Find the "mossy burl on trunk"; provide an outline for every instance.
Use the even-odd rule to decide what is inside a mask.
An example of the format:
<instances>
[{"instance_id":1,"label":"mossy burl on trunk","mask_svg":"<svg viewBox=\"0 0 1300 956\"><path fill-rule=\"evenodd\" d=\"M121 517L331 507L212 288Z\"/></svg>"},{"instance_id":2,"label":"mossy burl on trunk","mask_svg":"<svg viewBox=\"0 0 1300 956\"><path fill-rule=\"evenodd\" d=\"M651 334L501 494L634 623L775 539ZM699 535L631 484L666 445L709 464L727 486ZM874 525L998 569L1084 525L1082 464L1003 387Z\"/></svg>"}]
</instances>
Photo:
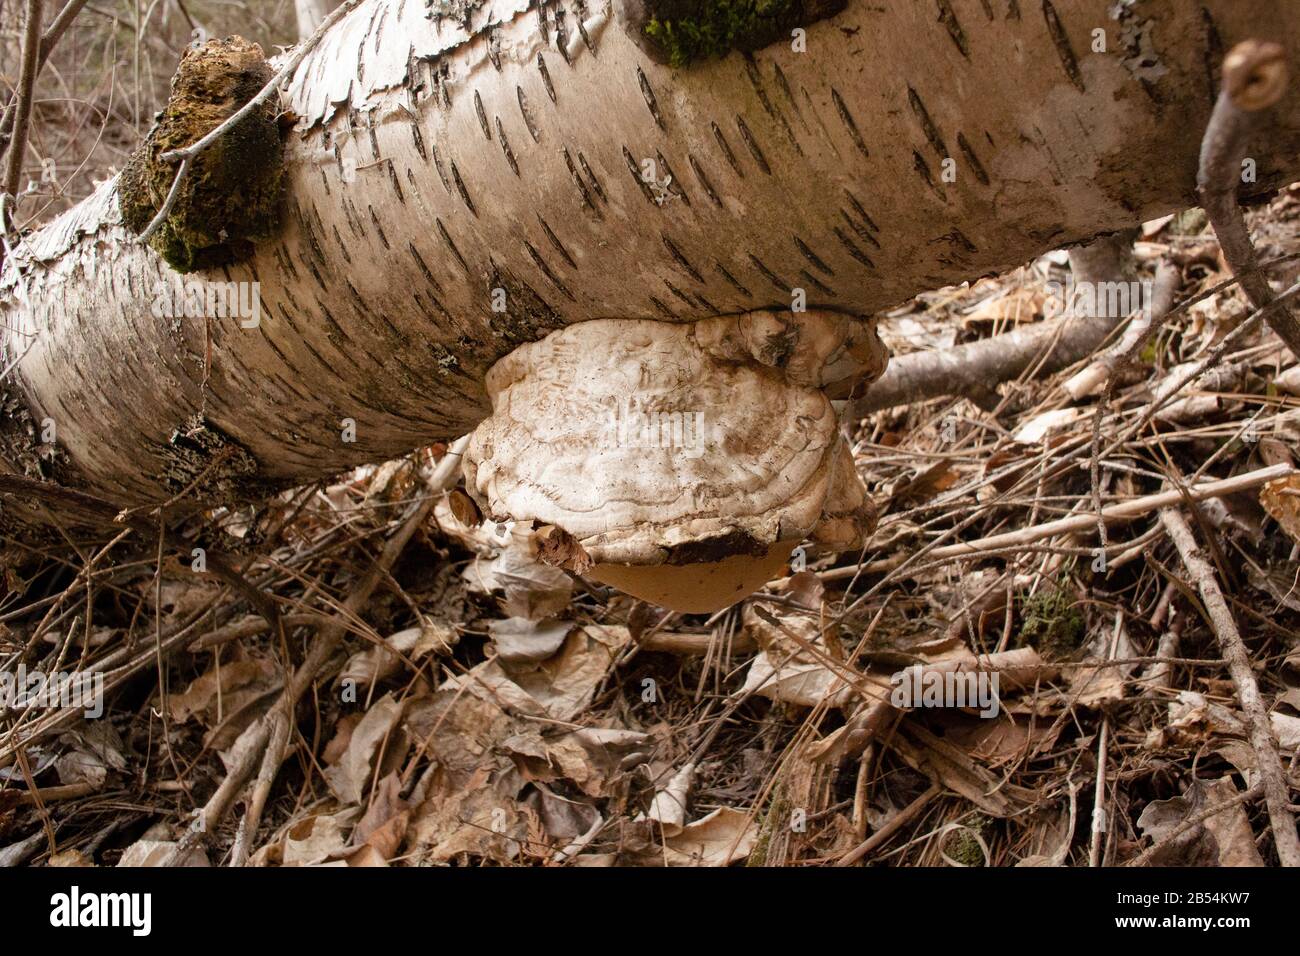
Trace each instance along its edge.
<instances>
[{"instance_id":1,"label":"mossy burl on trunk","mask_svg":"<svg viewBox=\"0 0 1300 956\"><path fill-rule=\"evenodd\" d=\"M169 214L148 243L177 272L188 273L241 260L251 253L252 244L270 238L279 226L284 166L281 133L275 103L269 100L194 159ZM144 143L134 151L123 171L118 191L124 223L138 235L143 234L164 204L176 176L179 164L162 161L163 154L192 145L234 114L272 80L273 74L260 46L233 36L186 50L173 80L170 99Z\"/></svg>"}]
</instances>

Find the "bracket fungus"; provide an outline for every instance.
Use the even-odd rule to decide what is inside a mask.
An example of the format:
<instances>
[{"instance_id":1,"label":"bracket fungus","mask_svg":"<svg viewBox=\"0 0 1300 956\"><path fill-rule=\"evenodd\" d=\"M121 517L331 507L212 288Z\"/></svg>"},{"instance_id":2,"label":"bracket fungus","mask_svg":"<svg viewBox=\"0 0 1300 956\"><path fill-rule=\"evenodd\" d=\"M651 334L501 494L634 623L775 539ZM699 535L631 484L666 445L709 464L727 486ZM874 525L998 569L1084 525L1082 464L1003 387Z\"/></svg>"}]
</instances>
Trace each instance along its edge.
<instances>
[{"instance_id":1,"label":"bracket fungus","mask_svg":"<svg viewBox=\"0 0 1300 956\"><path fill-rule=\"evenodd\" d=\"M874 379L884 371L886 356L871 320L829 312L782 313L762 311L681 324L646 320L594 320L567 327L510 353L491 367L486 382L494 413L474 431L464 461L467 488L487 514L535 523L546 531L541 551L551 562L667 608L704 613L728 606L779 575L792 550L808 537L837 551L857 546L874 527L874 515L826 389Z\"/></svg>"}]
</instances>

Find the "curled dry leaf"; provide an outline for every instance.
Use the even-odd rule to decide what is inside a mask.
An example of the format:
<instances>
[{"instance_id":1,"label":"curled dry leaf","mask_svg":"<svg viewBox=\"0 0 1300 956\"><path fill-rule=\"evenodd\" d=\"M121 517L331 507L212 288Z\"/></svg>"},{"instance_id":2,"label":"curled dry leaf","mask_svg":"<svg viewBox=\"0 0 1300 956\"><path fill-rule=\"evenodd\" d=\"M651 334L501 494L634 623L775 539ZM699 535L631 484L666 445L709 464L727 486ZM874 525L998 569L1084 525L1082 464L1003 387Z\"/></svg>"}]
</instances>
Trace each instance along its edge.
<instances>
[{"instance_id":1,"label":"curled dry leaf","mask_svg":"<svg viewBox=\"0 0 1300 956\"><path fill-rule=\"evenodd\" d=\"M205 726L212 727L243 708L250 702L261 698L278 689L281 683L278 671L273 661L265 658L236 659L219 663L215 658L206 672L190 683L182 693L170 697L168 701L170 716L178 723L197 717Z\"/></svg>"},{"instance_id":2,"label":"curled dry leaf","mask_svg":"<svg viewBox=\"0 0 1300 956\"><path fill-rule=\"evenodd\" d=\"M651 805L644 818L661 824L667 829L679 829L685 826L689 796L694 783L696 771L695 765L688 763L672 776L664 786L655 793Z\"/></svg>"},{"instance_id":3,"label":"curled dry leaf","mask_svg":"<svg viewBox=\"0 0 1300 956\"><path fill-rule=\"evenodd\" d=\"M98 790L104 788L109 772L121 772L127 768L126 748L116 729L107 721L89 721L76 729L60 736L59 743L68 749L55 760L56 771L62 784L86 783Z\"/></svg>"},{"instance_id":4,"label":"curled dry leaf","mask_svg":"<svg viewBox=\"0 0 1300 956\"><path fill-rule=\"evenodd\" d=\"M457 522L466 528L476 528L483 520L482 512L470 496L461 489L457 488L450 492L447 499L447 505Z\"/></svg>"},{"instance_id":5,"label":"curled dry leaf","mask_svg":"<svg viewBox=\"0 0 1300 956\"><path fill-rule=\"evenodd\" d=\"M828 644L823 634L820 614L804 610L784 608L772 613L747 604L743 613L744 631L762 649L750 664L741 694L750 693L799 706L812 707L825 701L830 707L844 708L859 697L853 686L854 672L841 662L842 652Z\"/></svg>"},{"instance_id":6,"label":"curled dry leaf","mask_svg":"<svg viewBox=\"0 0 1300 956\"><path fill-rule=\"evenodd\" d=\"M1259 493L1260 503L1269 514L1293 540L1300 542L1300 475L1289 475L1266 483Z\"/></svg>"},{"instance_id":7,"label":"curled dry leaf","mask_svg":"<svg viewBox=\"0 0 1300 956\"><path fill-rule=\"evenodd\" d=\"M595 835L602 816L596 808L587 802L568 798L543 785L535 785L524 799L524 805L534 812L540 821L548 841L559 848L559 853L564 856L579 852Z\"/></svg>"},{"instance_id":8,"label":"curled dry leaf","mask_svg":"<svg viewBox=\"0 0 1300 956\"><path fill-rule=\"evenodd\" d=\"M734 808L721 807L698 820L681 828L665 826L663 830L664 859L672 866L726 866L749 857L757 841L758 829L750 814Z\"/></svg>"},{"instance_id":9,"label":"curled dry leaf","mask_svg":"<svg viewBox=\"0 0 1300 956\"><path fill-rule=\"evenodd\" d=\"M1150 866L1198 866L1261 867L1264 862L1255 844L1255 838L1243 806L1239 804L1212 815L1178 836L1169 839L1178 826L1199 810L1228 802L1240 793L1232 778L1226 776L1211 782L1193 778L1184 795L1149 803L1138 817L1137 825L1144 835L1159 843L1167 841L1151 858Z\"/></svg>"},{"instance_id":10,"label":"curled dry leaf","mask_svg":"<svg viewBox=\"0 0 1300 956\"><path fill-rule=\"evenodd\" d=\"M510 663L539 662L551 657L561 648L567 635L576 626L570 621L551 621L535 622L525 618L507 618L489 623L488 631L495 643L498 655L502 661Z\"/></svg>"},{"instance_id":11,"label":"curled dry leaf","mask_svg":"<svg viewBox=\"0 0 1300 956\"><path fill-rule=\"evenodd\" d=\"M573 581L563 570L540 563L526 547L515 543L495 556L478 558L465 569L463 576L472 592L487 594L504 591L504 609L509 616L538 620L555 616L567 608L572 596Z\"/></svg>"},{"instance_id":12,"label":"curled dry leaf","mask_svg":"<svg viewBox=\"0 0 1300 956\"><path fill-rule=\"evenodd\" d=\"M348 836L359 813L358 808L348 808L331 814L317 814L297 822L287 830L281 842L280 862L286 866L315 866L344 856Z\"/></svg>"},{"instance_id":13,"label":"curled dry leaf","mask_svg":"<svg viewBox=\"0 0 1300 956\"><path fill-rule=\"evenodd\" d=\"M118 862L117 867L158 867L164 865L178 845L175 841L168 841L149 839L141 839L126 849ZM211 864L204 849L199 846L188 851L177 865L184 867L209 867Z\"/></svg>"},{"instance_id":14,"label":"curled dry leaf","mask_svg":"<svg viewBox=\"0 0 1300 956\"><path fill-rule=\"evenodd\" d=\"M630 639L627 628L622 625L585 625L569 634L558 653L542 662L515 666L499 664L501 676L514 685L547 716L556 720L572 720L584 711L618 653ZM493 667L490 663L484 675L490 675Z\"/></svg>"},{"instance_id":15,"label":"curled dry leaf","mask_svg":"<svg viewBox=\"0 0 1300 956\"><path fill-rule=\"evenodd\" d=\"M539 559L545 564L573 571L578 574L586 573L592 566L593 562L576 538L556 525L545 525L536 531L534 536L537 546Z\"/></svg>"},{"instance_id":16,"label":"curled dry leaf","mask_svg":"<svg viewBox=\"0 0 1300 956\"><path fill-rule=\"evenodd\" d=\"M364 814L352 835L352 845L372 851L382 865L397 855L400 846L405 836L412 811L400 795L401 777L395 770L380 781ZM350 865L358 865L354 857L348 861ZM371 861L366 860L366 865L373 865Z\"/></svg>"},{"instance_id":17,"label":"curled dry leaf","mask_svg":"<svg viewBox=\"0 0 1300 956\"><path fill-rule=\"evenodd\" d=\"M531 781L551 782L562 779L570 781L591 798L607 796L629 762L636 763L648 756L652 737L648 734L617 728L585 728L555 736L543 736L534 730L526 730L505 740L501 746L510 752L525 778Z\"/></svg>"},{"instance_id":18,"label":"curled dry leaf","mask_svg":"<svg viewBox=\"0 0 1300 956\"><path fill-rule=\"evenodd\" d=\"M373 645L353 655L348 660L338 678L339 683L350 681L363 688L378 684L398 673L403 665L403 658L416 663L430 653L449 655L460 641L460 634L453 626L439 622L427 622L419 626L399 631L385 638L383 646Z\"/></svg>"}]
</instances>

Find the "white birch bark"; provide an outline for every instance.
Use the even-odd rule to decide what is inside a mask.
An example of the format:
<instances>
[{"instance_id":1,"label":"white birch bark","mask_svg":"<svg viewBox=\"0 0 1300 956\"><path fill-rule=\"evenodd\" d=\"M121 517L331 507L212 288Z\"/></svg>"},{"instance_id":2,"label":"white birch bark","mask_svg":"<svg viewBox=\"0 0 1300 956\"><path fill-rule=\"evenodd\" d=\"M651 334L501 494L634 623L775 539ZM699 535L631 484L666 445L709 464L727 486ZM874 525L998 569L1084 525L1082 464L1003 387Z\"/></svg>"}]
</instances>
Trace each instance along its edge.
<instances>
[{"instance_id":1,"label":"white birch bark","mask_svg":"<svg viewBox=\"0 0 1300 956\"><path fill-rule=\"evenodd\" d=\"M298 70L282 101L300 117L286 148L288 186L282 230L246 261L198 276L208 282L260 282L261 323L156 318L151 307L169 268L122 227L112 180L68 215L21 241L0 279L0 368L6 368L1 452L13 469L51 476L122 503L165 500L221 458L197 489L201 495L252 494L468 432L489 412L483 376L497 358L566 324L601 318L696 319L769 307L788 309L798 288L812 307L868 314L933 287L1012 267L1039 253L1193 204L1199 139L1214 100L1218 56L1244 37L1266 35L1300 54L1300 20L1274 0L921 0L883 4L851 0L842 15L807 26L804 52L791 42L677 71L649 60L628 36L608 3L467 2L467 20L428 19L422 0L368 0L333 28ZM1269 140L1258 144L1256 192L1300 176L1300 98L1294 90L1275 109ZM40 448L42 423L53 423L57 442Z\"/></svg>"}]
</instances>

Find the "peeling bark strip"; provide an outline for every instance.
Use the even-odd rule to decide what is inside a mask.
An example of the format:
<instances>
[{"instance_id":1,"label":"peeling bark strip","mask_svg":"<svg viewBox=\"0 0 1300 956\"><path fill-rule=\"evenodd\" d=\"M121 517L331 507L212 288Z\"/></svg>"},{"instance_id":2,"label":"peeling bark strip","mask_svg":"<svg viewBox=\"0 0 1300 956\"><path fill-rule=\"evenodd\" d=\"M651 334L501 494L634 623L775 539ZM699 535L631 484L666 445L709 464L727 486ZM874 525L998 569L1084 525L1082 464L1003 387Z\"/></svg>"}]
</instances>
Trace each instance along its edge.
<instances>
[{"instance_id":1,"label":"peeling bark strip","mask_svg":"<svg viewBox=\"0 0 1300 956\"><path fill-rule=\"evenodd\" d=\"M483 378L499 357L569 324L604 318L697 319L791 306L793 282L815 306L868 315L934 286L1012 267L1039 253L1195 203L1196 151L1215 96L1205 69L1205 8L1223 45L1266 34L1300 63L1300 22L1273 0L1144 0L1124 8L1141 19L1147 70L1136 77L1123 42L1091 54L1091 30L1121 31L1110 0L1051 0L1052 26L1038 2L989 21L978 4L950 1L964 50L935 2L849 2L841 13L806 26L806 53L785 42L676 70L653 61L617 23L612 3L538 5L530 1L366 0L332 27L301 64L279 105L301 118L284 147L285 197L279 229L242 260L190 275L196 283L260 283L261 323L157 316L154 297L177 275L124 227L115 180L47 227L22 239L0 278L0 369L15 366L2 385L26 424L5 432L6 459L31 475L51 474L118 503L158 502L207 458L176 471L174 442L196 415L231 448L237 474L218 474L205 493L289 484L470 432L490 411ZM1267 135L1250 145L1261 192L1300 175L1300 93L1293 89L1271 110ZM1059 35L1066 36L1084 89L1063 69ZM931 174L928 186L914 165L919 155Z\"/></svg>"}]
</instances>

